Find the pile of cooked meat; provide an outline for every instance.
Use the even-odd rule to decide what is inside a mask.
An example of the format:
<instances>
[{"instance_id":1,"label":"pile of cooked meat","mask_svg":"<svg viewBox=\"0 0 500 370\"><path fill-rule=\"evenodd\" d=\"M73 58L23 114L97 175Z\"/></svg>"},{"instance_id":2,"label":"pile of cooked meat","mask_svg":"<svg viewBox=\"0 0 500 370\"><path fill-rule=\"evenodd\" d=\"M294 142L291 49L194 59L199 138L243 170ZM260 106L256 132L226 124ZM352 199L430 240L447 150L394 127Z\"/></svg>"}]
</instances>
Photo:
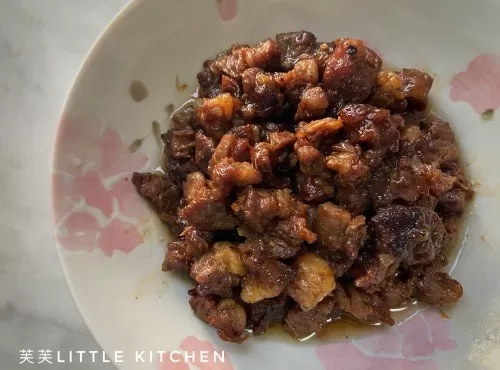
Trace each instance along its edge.
<instances>
[{"instance_id":1,"label":"pile of cooked meat","mask_svg":"<svg viewBox=\"0 0 500 370\"><path fill-rule=\"evenodd\" d=\"M458 222L472 191L459 159L459 151L449 124L425 110L433 79L418 69L382 70L382 59L361 40L342 38L322 44L311 32L300 31L280 34L253 46L236 44L213 59L205 61L198 76L199 86L194 99L172 114L173 128L162 136L165 146L164 173L133 173L133 181L139 194L146 199L176 236L168 245L162 270L188 272L196 286L189 291L191 308L199 318L215 328L222 340L240 342L247 338L250 330L256 335L263 334L272 322L281 322L291 337L302 338L320 330L331 321L344 317L368 324L394 324L390 311L416 298L435 306L456 302L462 295L462 285L441 270L447 263L444 252L457 236Z\"/></svg>"}]
</instances>

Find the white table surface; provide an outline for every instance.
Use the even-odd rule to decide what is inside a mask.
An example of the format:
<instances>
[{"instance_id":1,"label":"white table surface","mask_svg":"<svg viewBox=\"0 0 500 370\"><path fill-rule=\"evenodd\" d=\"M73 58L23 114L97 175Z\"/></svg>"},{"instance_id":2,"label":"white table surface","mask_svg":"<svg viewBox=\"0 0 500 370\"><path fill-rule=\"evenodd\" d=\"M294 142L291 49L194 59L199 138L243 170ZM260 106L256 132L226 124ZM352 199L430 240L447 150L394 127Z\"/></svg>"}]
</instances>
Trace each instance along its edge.
<instances>
[{"instance_id":1,"label":"white table surface","mask_svg":"<svg viewBox=\"0 0 500 370\"><path fill-rule=\"evenodd\" d=\"M126 4L127 0L0 0L0 369L7 370L22 368L51 369L112 369L113 365L98 363L43 365L19 365L21 349L46 349L66 351L100 349L83 322L71 297L60 267L54 244L51 205L51 172L52 150L61 108L77 70L92 44L115 14Z\"/></svg>"}]
</instances>

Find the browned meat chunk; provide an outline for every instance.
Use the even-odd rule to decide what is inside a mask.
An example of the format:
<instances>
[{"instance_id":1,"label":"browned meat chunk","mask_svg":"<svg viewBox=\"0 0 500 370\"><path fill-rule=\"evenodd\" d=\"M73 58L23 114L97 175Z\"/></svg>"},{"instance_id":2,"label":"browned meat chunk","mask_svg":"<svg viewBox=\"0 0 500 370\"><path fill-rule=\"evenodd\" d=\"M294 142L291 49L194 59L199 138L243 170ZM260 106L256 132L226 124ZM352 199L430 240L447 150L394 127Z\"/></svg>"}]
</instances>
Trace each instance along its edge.
<instances>
[{"instance_id":1,"label":"browned meat chunk","mask_svg":"<svg viewBox=\"0 0 500 370\"><path fill-rule=\"evenodd\" d=\"M283 190L279 189L273 190L253 188L246 188L239 196L237 200L231 206L235 214L247 225L257 232L263 232L272 221L277 218L283 219L289 217L293 211L295 206L295 202L289 190Z\"/></svg>"},{"instance_id":2,"label":"browned meat chunk","mask_svg":"<svg viewBox=\"0 0 500 370\"><path fill-rule=\"evenodd\" d=\"M230 243L222 242L214 244L213 251L204 255L193 264L190 271L190 276L199 284L196 289L199 295L217 295L223 297L231 297L233 293L232 289L240 284L240 278L246 274L246 269L240 257L240 251L234 247Z\"/></svg>"},{"instance_id":3,"label":"browned meat chunk","mask_svg":"<svg viewBox=\"0 0 500 370\"><path fill-rule=\"evenodd\" d=\"M307 311L312 309L328 295L332 292L335 287L335 281L333 269L329 266L327 262L313 253L309 252L298 257L294 262L294 266L297 270L297 274L295 278L288 287L288 293L300 306L303 311Z\"/></svg>"},{"instance_id":4,"label":"browned meat chunk","mask_svg":"<svg viewBox=\"0 0 500 370\"><path fill-rule=\"evenodd\" d=\"M388 207L380 209L374 217L370 220L369 227L370 235L373 240L376 250L390 255L398 259L406 266L429 263L441 252L443 245L444 235L446 231L442 221L435 212L427 208L416 206L407 207L400 205L392 205Z\"/></svg>"},{"instance_id":5,"label":"browned meat chunk","mask_svg":"<svg viewBox=\"0 0 500 370\"><path fill-rule=\"evenodd\" d=\"M151 206L158 215L160 219L170 225L174 225L178 207L181 199L182 194L180 188L175 185L167 176L158 175L150 173L141 173L133 172L132 182L141 196L146 199Z\"/></svg>"},{"instance_id":6,"label":"browned meat chunk","mask_svg":"<svg viewBox=\"0 0 500 370\"><path fill-rule=\"evenodd\" d=\"M196 125L196 110L192 102L187 102L189 103L184 104L172 113L171 117L174 124L174 129L185 129L194 128Z\"/></svg>"},{"instance_id":7,"label":"browned meat chunk","mask_svg":"<svg viewBox=\"0 0 500 370\"><path fill-rule=\"evenodd\" d=\"M304 31L295 32L283 33L276 35L276 40L280 48L281 54L281 65L286 70L291 70L303 55L310 55L316 48L316 36L310 32Z\"/></svg>"},{"instance_id":8,"label":"browned meat chunk","mask_svg":"<svg viewBox=\"0 0 500 370\"><path fill-rule=\"evenodd\" d=\"M192 264L194 262L200 257L209 251L212 235L210 232L206 232L195 229L195 227L187 226L175 241L169 243L168 247L162 267L162 271L189 271Z\"/></svg>"},{"instance_id":9,"label":"browned meat chunk","mask_svg":"<svg viewBox=\"0 0 500 370\"><path fill-rule=\"evenodd\" d=\"M403 69L397 72L402 84L402 90L406 99L411 106L421 109L426 107L428 95L432 86L433 80L431 76L416 69Z\"/></svg>"},{"instance_id":10,"label":"browned meat chunk","mask_svg":"<svg viewBox=\"0 0 500 370\"><path fill-rule=\"evenodd\" d=\"M434 305L444 305L457 302L463 294L463 290L461 284L457 281L451 278L447 273L438 272L428 274L424 274L423 278L418 281L416 285L417 292L417 296L424 301Z\"/></svg>"},{"instance_id":11,"label":"browned meat chunk","mask_svg":"<svg viewBox=\"0 0 500 370\"><path fill-rule=\"evenodd\" d=\"M399 139L400 137L399 128L403 125L404 121L402 117L397 115L390 115L390 111L383 109L379 109L372 106L360 104L348 104L340 111L339 116L344 124L344 129L350 142L354 145L359 144L365 145L368 148L365 155L371 166L379 162L386 154L395 153L399 150Z\"/></svg>"},{"instance_id":12,"label":"browned meat chunk","mask_svg":"<svg viewBox=\"0 0 500 370\"><path fill-rule=\"evenodd\" d=\"M285 314L283 326L286 331L293 337L298 339L305 338L314 333L318 332L332 320L340 318L340 310L339 310L335 299L331 297L327 297L314 308L305 312L297 305L292 305Z\"/></svg>"},{"instance_id":13,"label":"browned meat chunk","mask_svg":"<svg viewBox=\"0 0 500 370\"><path fill-rule=\"evenodd\" d=\"M308 120L314 118L320 117L324 115L329 105L326 93L321 87L314 87L308 89L304 91L299 104L295 118L296 121Z\"/></svg>"},{"instance_id":14,"label":"browned meat chunk","mask_svg":"<svg viewBox=\"0 0 500 370\"><path fill-rule=\"evenodd\" d=\"M184 185L184 196L188 203L179 211L179 217L189 225L192 225L202 230L228 230L234 228L238 223L236 218L231 215L227 209L222 196L216 189L210 189L202 173L196 172L189 175Z\"/></svg>"},{"instance_id":15,"label":"browned meat chunk","mask_svg":"<svg viewBox=\"0 0 500 370\"><path fill-rule=\"evenodd\" d=\"M209 297L193 296L190 300L190 304L194 312L199 318L217 329L217 333L222 340L233 342L242 342L247 338L243 335L246 325L246 313L243 307L234 300L232 299L224 299L218 302Z\"/></svg>"},{"instance_id":16,"label":"browned meat chunk","mask_svg":"<svg viewBox=\"0 0 500 370\"><path fill-rule=\"evenodd\" d=\"M369 96L376 82L377 74L381 67L382 61L371 49L367 48L361 40L343 38L335 40L335 49L326 62L323 78L323 89L333 91L336 100L339 100L345 103L350 102L362 102Z\"/></svg>"},{"instance_id":17,"label":"browned meat chunk","mask_svg":"<svg viewBox=\"0 0 500 370\"><path fill-rule=\"evenodd\" d=\"M231 126L231 120L235 106L235 100L229 93L225 93L209 99L202 99L197 109L197 117L198 121L209 135L210 136L219 139Z\"/></svg>"},{"instance_id":18,"label":"browned meat chunk","mask_svg":"<svg viewBox=\"0 0 500 370\"><path fill-rule=\"evenodd\" d=\"M248 239L245 242L243 246L241 246L242 250L251 250L260 253L264 253L271 257L279 259L287 259L293 257L301 248L300 244L298 244L284 238L278 236L274 233L270 232L261 236L250 235Z\"/></svg>"},{"instance_id":19,"label":"browned meat chunk","mask_svg":"<svg viewBox=\"0 0 500 370\"><path fill-rule=\"evenodd\" d=\"M379 107L389 109L392 111L404 111L407 105L407 101L405 99L405 95L403 91L403 85L400 77L397 72L384 71L380 71L377 76L376 84L373 92L369 100L370 104Z\"/></svg>"},{"instance_id":20,"label":"browned meat chunk","mask_svg":"<svg viewBox=\"0 0 500 370\"><path fill-rule=\"evenodd\" d=\"M251 329L254 335L259 335L264 334L271 323L281 321L284 315L286 308L287 300L285 295L281 295L274 298L265 299L255 303L247 305L247 321L249 329Z\"/></svg>"},{"instance_id":21,"label":"browned meat chunk","mask_svg":"<svg viewBox=\"0 0 500 370\"><path fill-rule=\"evenodd\" d=\"M215 150L215 142L212 138L205 136L201 131L197 131L195 137L195 160L197 165L203 172L208 173L208 168L209 162Z\"/></svg>"},{"instance_id":22,"label":"browned meat chunk","mask_svg":"<svg viewBox=\"0 0 500 370\"><path fill-rule=\"evenodd\" d=\"M241 299L247 303L254 303L264 299L276 297L282 293L295 276L295 271L283 263L259 253L248 251L242 254L242 259L248 270L247 274L243 279L241 285Z\"/></svg>"},{"instance_id":23,"label":"browned meat chunk","mask_svg":"<svg viewBox=\"0 0 500 370\"><path fill-rule=\"evenodd\" d=\"M339 284L335 290L334 295L337 300L339 308L341 309L342 313L346 314L363 323L369 324L382 323L390 325L394 325L395 321L391 318L389 306L382 299L377 293L369 294L362 291L349 284L343 285Z\"/></svg>"}]
</instances>

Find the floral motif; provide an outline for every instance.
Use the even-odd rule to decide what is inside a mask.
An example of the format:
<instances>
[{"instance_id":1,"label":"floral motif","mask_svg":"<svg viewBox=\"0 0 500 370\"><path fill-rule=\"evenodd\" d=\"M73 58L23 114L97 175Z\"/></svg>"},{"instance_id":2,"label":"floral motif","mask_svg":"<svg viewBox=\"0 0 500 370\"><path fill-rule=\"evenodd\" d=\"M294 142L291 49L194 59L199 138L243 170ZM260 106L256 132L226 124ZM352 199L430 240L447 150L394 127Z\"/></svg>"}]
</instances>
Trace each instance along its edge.
<instances>
[{"instance_id":1,"label":"floral motif","mask_svg":"<svg viewBox=\"0 0 500 370\"><path fill-rule=\"evenodd\" d=\"M228 21L232 20L237 17L238 11L238 4L237 0L216 0L217 4L217 6L220 18L224 21Z\"/></svg>"},{"instance_id":2,"label":"floral motif","mask_svg":"<svg viewBox=\"0 0 500 370\"><path fill-rule=\"evenodd\" d=\"M135 222L149 219L151 213L146 205L137 194L128 176L130 172L143 168L147 162L147 156L140 152L131 153L116 130L104 126L98 117L87 117L83 118L65 117L61 123L56 149L53 178L54 218L58 226L56 238L64 249L89 251L100 248L106 256L111 256L114 250L120 250L128 254L137 246L143 243L143 239L137 230Z\"/></svg>"},{"instance_id":3,"label":"floral motif","mask_svg":"<svg viewBox=\"0 0 500 370\"><path fill-rule=\"evenodd\" d=\"M325 369L375 369L398 370L428 370L437 369L437 365L431 357L437 349L447 351L456 348L456 341L451 338L448 321L442 318L439 313L434 310L427 309L388 332L383 332L355 342L332 343L319 346L316 350L317 356L323 364Z\"/></svg>"},{"instance_id":4,"label":"floral motif","mask_svg":"<svg viewBox=\"0 0 500 370\"><path fill-rule=\"evenodd\" d=\"M470 62L466 70L457 74L452 78L451 83L450 98L454 101L464 101L472 106L477 113L481 114L488 111L491 112L500 107L500 57L487 54L481 54Z\"/></svg>"},{"instance_id":5,"label":"floral motif","mask_svg":"<svg viewBox=\"0 0 500 370\"><path fill-rule=\"evenodd\" d=\"M203 341L194 336L188 336L180 343L179 348L182 353L198 353L203 352L207 354L208 360L202 362L198 357L189 363L201 370L234 370L234 366L225 352L224 355L224 361L214 361L214 352L221 353L210 341ZM168 353L159 360L158 370L189 370L190 366L184 361L176 362L172 361Z\"/></svg>"}]
</instances>

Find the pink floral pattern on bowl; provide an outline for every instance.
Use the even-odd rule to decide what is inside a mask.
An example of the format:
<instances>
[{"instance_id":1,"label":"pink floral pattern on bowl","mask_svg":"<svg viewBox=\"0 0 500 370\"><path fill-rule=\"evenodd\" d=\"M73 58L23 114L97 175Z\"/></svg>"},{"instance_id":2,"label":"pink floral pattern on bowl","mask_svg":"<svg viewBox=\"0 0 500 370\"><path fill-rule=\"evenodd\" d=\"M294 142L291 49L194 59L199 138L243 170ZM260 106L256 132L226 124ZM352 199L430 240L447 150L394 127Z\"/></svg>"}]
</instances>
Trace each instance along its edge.
<instances>
[{"instance_id":1,"label":"pink floral pattern on bowl","mask_svg":"<svg viewBox=\"0 0 500 370\"><path fill-rule=\"evenodd\" d=\"M450 98L454 101L463 101L471 105L478 114L482 114L488 111L493 111L500 107L500 57L488 54L482 54L471 61L468 65L466 71L460 72L452 78L451 83Z\"/></svg>"},{"instance_id":2,"label":"pink floral pattern on bowl","mask_svg":"<svg viewBox=\"0 0 500 370\"><path fill-rule=\"evenodd\" d=\"M237 0L216 0L218 10L220 18L224 21L229 21L235 19L238 13L238 4Z\"/></svg>"},{"instance_id":3,"label":"pink floral pattern on bowl","mask_svg":"<svg viewBox=\"0 0 500 370\"><path fill-rule=\"evenodd\" d=\"M54 216L57 227L56 237L62 248L69 250L91 251L99 247L106 256L111 256L116 249L128 253L144 241L137 228L137 223L148 219L152 215L147 206L138 196L130 179L130 172L144 168L148 160L147 156L141 152L130 152L117 131L103 125L102 120L95 116L87 117L62 117L56 147L53 177Z\"/></svg>"},{"instance_id":4,"label":"pink floral pattern on bowl","mask_svg":"<svg viewBox=\"0 0 500 370\"><path fill-rule=\"evenodd\" d=\"M324 365L325 370L348 369L357 369L412 370L431 370L438 368L432 357L437 350L448 351L456 348L456 341L450 337L449 321L443 318L436 310L426 309L390 331L386 331L355 342L332 343L318 346L316 352L318 357Z\"/></svg>"}]
</instances>

